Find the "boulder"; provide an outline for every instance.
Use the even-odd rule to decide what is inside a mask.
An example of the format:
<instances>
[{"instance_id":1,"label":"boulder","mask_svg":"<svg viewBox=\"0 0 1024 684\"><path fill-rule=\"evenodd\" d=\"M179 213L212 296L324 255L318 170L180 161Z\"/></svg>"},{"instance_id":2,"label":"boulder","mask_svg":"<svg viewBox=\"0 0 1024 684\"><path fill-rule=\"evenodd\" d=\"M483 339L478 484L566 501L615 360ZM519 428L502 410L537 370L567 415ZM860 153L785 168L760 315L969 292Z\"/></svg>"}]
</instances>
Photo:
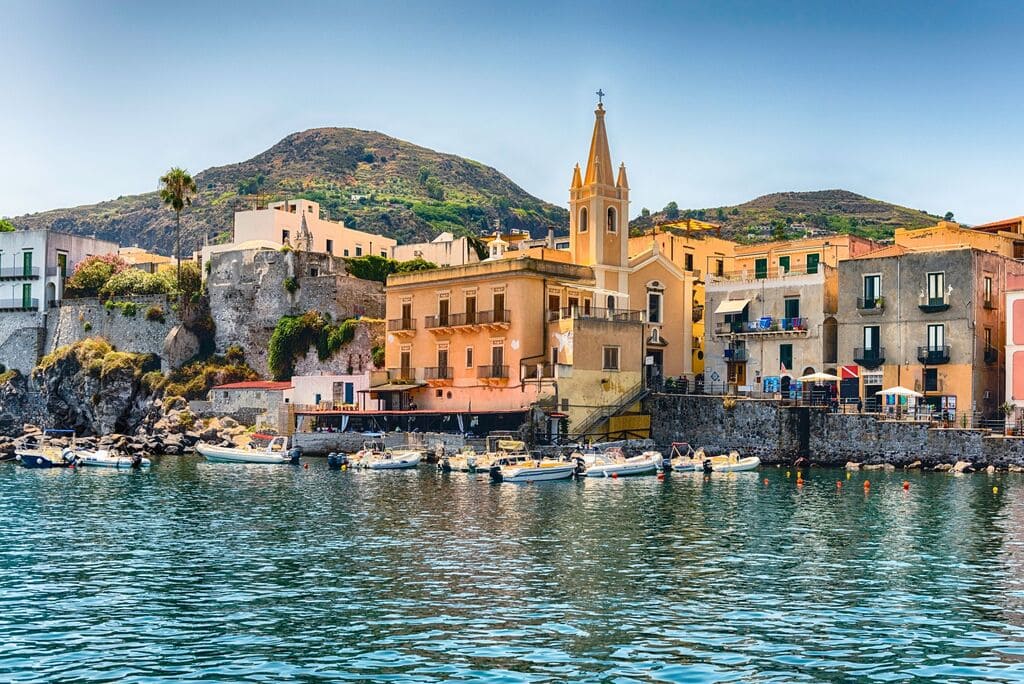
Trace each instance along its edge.
<instances>
[{"instance_id":1,"label":"boulder","mask_svg":"<svg viewBox=\"0 0 1024 684\"><path fill-rule=\"evenodd\" d=\"M986 469L987 474L992 474L996 472L996 467L993 465L989 465Z\"/></svg>"},{"instance_id":2,"label":"boulder","mask_svg":"<svg viewBox=\"0 0 1024 684\"><path fill-rule=\"evenodd\" d=\"M916 460L911 463L903 467L908 470L914 469L919 469L922 467L922 463L920 460Z\"/></svg>"},{"instance_id":3,"label":"boulder","mask_svg":"<svg viewBox=\"0 0 1024 684\"><path fill-rule=\"evenodd\" d=\"M933 470L940 472L947 472L953 469L953 464L943 463L934 466Z\"/></svg>"},{"instance_id":4,"label":"boulder","mask_svg":"<svg viewBox=\"0 0 1024 684\"><path fill-rule=\"evenodd\" d=\"M1020 465L1012 464L1008 466L1008 472L1020 473L1024 473L1024 466Z\"/></svg>"},{"instance_id":5,"label":"boulder","mask_svg":"<svg viewBox=\"0 0 1024 684\"><path fill-rule=\"evenodd\" d=\"M959 473L974 472L974 467L972 463L965 461L958 461L952 468L952 472Z\"/></svg>"},{"instance_id":6,"label":"boulder","mask_svg":"<svg viewBox=\"0 0 1024 684\"><path fill-rule=\"evenodd\" d=\"M856 462L850 461L846 463L845 470L856 471L861 469L861 464Z\"/></svg>"},{"instance_id":7,"label":"boulder","mask_svg":"<svg viewBox=\"0 0 1024 684\"><path fill-rule=\"evenodd\" d=\"M199 351L200 345L197 336L182 325L177 325L169 331L164 340L161 357L168 368L177 368L195 356Z\"/></svg>"},{"instance_id":8,"label":"boulder","mask_svg":"<svg viewBox=\"0 0 1024 684\"><path fill-rule=\"evenodd\" d=\"M220 426L224 428L235 428L239 426L237 421L230 417L221 417L219 421Z\"/></svg>"}]
</instances>

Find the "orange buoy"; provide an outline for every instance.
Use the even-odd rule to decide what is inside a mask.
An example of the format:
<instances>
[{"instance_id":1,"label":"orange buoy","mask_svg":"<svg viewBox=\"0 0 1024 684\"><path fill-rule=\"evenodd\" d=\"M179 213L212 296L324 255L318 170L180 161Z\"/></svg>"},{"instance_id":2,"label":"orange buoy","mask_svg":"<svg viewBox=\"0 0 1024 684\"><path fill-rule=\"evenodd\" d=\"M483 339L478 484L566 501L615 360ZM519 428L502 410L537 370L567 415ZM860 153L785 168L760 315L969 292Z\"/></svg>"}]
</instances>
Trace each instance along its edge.
<instances>
[{"instance_id":1,"label":"orange buoy","mask_svg":"<svg viewBox=\"0 0 1024 684\"><path fill-rule=\"evenodd\" d=\"M904 491L908 491L910 487L910 485L909 481L904 481L903 484L903 489Z\"/></svg>"},{"instance_id":2,"label":"orange buoy","mask_svg":"<svg viewBox=\"0 0 1024 684\"><path fill-rule=\"evenodd\" d=\"M865 480L863 486L865 490L871 489L870 488L871 485L869 480Z\"/></svg>"},{"instance_id":3,"label":"orange buoy","mask_svg":"<svg viewBox=\"0 0 1024 684\"><path fill-rule=\"evenodd\" d=\"M613 473L612 475L612 479L618 479L618 473Z\"/></svg>"},{"instance_id":4,"label":"orange buoy","mask_svg":"<svg viewBox=\"0 0 1024 684\"><path fill-rule=\"evenodd\" d=\"M657 479L660 480L665 480L665 476L664 472L659 472L657 475Z\"/></svg>"},{"instance_id":5,"label":"orange buoy","mask_svg":"<svg viewBox=\"0 0 1024 684\"><path fill-rule=\"evenodd\" d=\"M763 481L763 483L766 487L769 483L769 481L766 477Z\"/></svg>"},{"instance_id":6,"label":"orange buoy","mask_svg":"<svg viewBox=\"0 0 1024 684\"><path fill-rule=\"evenodd\" d=\"M844 484L840 481L836 481L836 485L837 489L841 489L843 485Z\"/></svg>"},{"instance_id":7,"label":"orange buoy","mask_svg":"<svg viewBox=\"0 0 1024 684\"><path fill-rule=\"evenodd\" d=\"M304 465L304 469L308 469L309 468L309 464L307 463L305 464Z\"/></svg>"}]
</instances>

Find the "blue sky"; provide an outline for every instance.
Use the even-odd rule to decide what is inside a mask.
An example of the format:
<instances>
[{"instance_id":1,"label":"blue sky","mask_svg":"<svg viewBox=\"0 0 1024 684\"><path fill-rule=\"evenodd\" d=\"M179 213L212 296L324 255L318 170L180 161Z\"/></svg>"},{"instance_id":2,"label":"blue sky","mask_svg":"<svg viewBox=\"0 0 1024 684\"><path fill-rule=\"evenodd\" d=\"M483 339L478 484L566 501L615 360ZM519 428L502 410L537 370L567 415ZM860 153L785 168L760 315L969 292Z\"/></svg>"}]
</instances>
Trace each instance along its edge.
<instances>
[{"instance_id":1,"label":"blue sky","mask_svg":"<svg viewBox=\"0 0 1024 684\"><path fill-rule=\"evenodd\" d=\"M0 85L0 216L91 202L154 189L159 175L172 164L195 170L249 158L293 131L322 126L365 127L496 166L528 191L564 206L573 163L586 157L596 88L604 88L613 158L628 164L634 213L675 200L684 208L737 203L771 191L841 188L978 223L1024 212L1024 67L1019 38L1024 27L1024 4L923 2L835 3L710 2L706 3L262 3L0 2Z\"/></svg>"}]
</instances>

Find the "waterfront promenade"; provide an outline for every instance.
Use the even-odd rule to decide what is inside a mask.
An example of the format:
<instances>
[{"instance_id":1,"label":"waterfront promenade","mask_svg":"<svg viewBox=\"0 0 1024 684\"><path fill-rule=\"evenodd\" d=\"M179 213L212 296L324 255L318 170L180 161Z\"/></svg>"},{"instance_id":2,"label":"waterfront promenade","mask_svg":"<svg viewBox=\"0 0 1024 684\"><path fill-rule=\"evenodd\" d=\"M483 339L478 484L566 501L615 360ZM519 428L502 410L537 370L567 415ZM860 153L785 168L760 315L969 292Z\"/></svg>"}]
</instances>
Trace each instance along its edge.
<instances>
[{"instance_id":1,"label":"waterfront promenade","mask_svg":"<svg viewBox=\"0 0 1024 684\"><path fill-rule=\"evenodd\" d=\"M852 473L831 469L805 470L802 488L784 468L727 476L690 475L513 486L422 467L409 472L331 472L317 459L308 468L216 466L188 456L159 458L151 473L32 471L0 463L0 680L24 682L165 681L491 681L514 682L613 681L858 681L912 679L940 681L1012 681L1024 678L1022 625L1024 479L1016 474Z\"/></svg>"}]
</instances>

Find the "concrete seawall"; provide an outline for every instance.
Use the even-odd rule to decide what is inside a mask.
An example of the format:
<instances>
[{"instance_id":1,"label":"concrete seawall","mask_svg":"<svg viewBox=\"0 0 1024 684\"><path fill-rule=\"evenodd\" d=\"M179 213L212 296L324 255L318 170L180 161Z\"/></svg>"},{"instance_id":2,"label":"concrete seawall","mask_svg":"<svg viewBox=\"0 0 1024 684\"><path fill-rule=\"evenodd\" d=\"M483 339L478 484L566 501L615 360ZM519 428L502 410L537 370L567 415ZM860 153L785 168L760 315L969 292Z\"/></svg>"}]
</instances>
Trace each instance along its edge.
<instances>
[{"instance_id":1,"label":"concrete seawall","mask_svg":"<svg viewBox=\"0 0 1024 684\"><path fill-rule=\"evenodd\" d=\"M1024 466L1024 438L1002 436L988 431L933 427L927 422L882 420L873 415L833 414L821 408L782 405L779 401L737 399L734 407L727 409L722 397L689 395L685 396L654 394L644 402L652 417L652 437L663 449L675 441L685 441L714 453L735 449L745 455L758 455L765 464L789 464L802 455L817 464L842 466L849 461L868 463L891 463L900 467L919 461L925 466L966 461L982 466Z\"/></svg>"}]
</instances>

